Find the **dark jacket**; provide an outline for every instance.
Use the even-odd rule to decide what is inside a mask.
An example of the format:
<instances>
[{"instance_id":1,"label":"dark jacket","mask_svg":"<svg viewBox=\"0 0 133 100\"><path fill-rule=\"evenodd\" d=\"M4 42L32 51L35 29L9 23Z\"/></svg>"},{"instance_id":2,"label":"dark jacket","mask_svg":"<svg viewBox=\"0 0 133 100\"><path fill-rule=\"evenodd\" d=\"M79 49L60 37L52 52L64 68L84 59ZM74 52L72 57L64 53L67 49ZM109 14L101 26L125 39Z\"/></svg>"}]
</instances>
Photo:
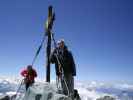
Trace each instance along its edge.
<instances>
[{"instance_id":1,"label":"dark jacket","mask_svg":"<svg viewBox=\"0 0 133 100\"><path fill-rule=\"evenodd\" d=\"M50 59L51 63L55 63L56 75L59 75L59 68L57 59L56 55L57 55L59 60L61 64L62 70L63 68L64 75L73 74L71 75L76 76L76 69L74 61L72 54L67 48L66 45L63 50L63 54L60 50L60 49L57 48L55 49L54 50L51 54Z\"/></svg>"}]
</instances>

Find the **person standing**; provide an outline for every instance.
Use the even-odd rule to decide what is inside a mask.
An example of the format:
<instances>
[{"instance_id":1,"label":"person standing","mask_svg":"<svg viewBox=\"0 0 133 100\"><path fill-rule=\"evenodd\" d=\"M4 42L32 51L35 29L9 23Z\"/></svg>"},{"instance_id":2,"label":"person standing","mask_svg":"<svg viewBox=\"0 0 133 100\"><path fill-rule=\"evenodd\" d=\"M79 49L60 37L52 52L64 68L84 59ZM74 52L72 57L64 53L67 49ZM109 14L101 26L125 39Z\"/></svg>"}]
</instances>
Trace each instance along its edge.
<instances>
[{"instance_id":1,"label":"person standing","mask_svg":"<svg viewBox=\"0 0 133 100\"><path fill-rule=\"evenodd\" d=\"M26 92L29 87L30 86L35 82L34 78L35 79L36 76L37 78L37 73L35 69L33 69L31 65L28 65L27 68L21 71L21 75L24 77L24 81L26 90Z\"/></svg>"},{"instance_id":2,"label":"person standing","mask_svg":"<svg viewBox=\"0 0 133 100\"><path fill-rule=\"evenodd\" d=\"M64 76L63 78L65 79L61 79L61 83L63 91L64 94L67 95L68 95L68 90L70 94L70 96L73 96L74 94L74 76L76 76L76 69L75 64L72 53L70 53L72 52L68 50L63 39L62 39L57 42L57 46L53 51L51 54L50 59L51 63L54 63L55 64L56 74L59 78L62 78L62 74Z\"/></svg>"}]
</instances>

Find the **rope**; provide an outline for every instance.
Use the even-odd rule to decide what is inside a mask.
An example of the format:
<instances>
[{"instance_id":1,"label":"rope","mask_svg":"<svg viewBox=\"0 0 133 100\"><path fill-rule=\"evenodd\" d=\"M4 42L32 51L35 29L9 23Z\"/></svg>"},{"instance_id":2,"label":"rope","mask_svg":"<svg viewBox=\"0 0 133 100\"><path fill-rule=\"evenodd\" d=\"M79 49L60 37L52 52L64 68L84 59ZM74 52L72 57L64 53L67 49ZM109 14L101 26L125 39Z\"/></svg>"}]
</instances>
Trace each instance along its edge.
<instances>
[{"instance_id":1,"label":"rope","mask_svg":"<svg viewBox=\"0 0 133 100\"><path fill-rule=\"evenodd\" d=\"M45 38L46 35L44 35L40 45L37 50L32 62L32 66L33 66L37 58L37 57L39 54L44 42Z\"/></svg>"}]
</instances>

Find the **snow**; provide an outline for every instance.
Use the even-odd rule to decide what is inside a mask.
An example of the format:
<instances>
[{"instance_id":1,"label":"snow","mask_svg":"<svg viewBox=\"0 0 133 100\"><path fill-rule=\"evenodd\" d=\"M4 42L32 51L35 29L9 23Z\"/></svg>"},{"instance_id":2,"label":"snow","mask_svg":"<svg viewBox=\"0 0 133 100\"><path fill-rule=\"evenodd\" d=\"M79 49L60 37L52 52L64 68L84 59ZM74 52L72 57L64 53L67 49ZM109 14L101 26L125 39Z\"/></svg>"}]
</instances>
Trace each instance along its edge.
<instances>
[{"instance_id":1,"label":"snow","mask_svg":"<svg viewBox=\"0 0 133 100\"><path fill-rule=\"evenodd\" d=\"M116 100L125 100L123 99L128 98L128 100L133 100L133 85L131 84L123 83L119 84L121 83L110 84L101 82L97 82L95 81L89 82L75 81L75 87L78 91L81 98L81 100L96 100L97 98L101 98L105 96L110 96L116 98ZM0 96L4 95L8 95L10 96L16 94L16 92L22 79L22 77L1 77L0 75ZM40 86L40 88L45 85L45 86L49 84L47 83L46 83L38 79L37 78L37 83L36 81L35 86ZM18 94L20 96L24 95L25 90L24 85L23 85L20 90ZM52 91L56 91L56 87L55 83L57 82L53 81L52 80L51 87L52 85L51 89Z\"/></svg>"}]
</instances>

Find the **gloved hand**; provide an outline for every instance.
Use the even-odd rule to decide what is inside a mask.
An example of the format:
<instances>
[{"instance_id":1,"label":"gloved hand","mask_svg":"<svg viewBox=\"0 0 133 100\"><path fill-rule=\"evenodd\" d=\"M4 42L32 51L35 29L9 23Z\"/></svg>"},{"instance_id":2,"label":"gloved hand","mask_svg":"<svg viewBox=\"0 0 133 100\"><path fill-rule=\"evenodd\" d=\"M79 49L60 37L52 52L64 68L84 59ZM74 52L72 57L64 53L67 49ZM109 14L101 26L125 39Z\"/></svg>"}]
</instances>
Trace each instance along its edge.
<instances>
[{"instance_id":1,"label":"gloved hand","mask_svg":"<svg viewBox=\"0 0 133 100\"><path fill-rule=\"evenodd\" d=\"M22 75L26 78L27 76L27 74Z\"/></svg>"},{"instance_id":2,"label":"gloved hand","mask_svg":"<svg viewBox=\"0 0 133 100\"><path fill-rule=\"evenodd\" d=\"M59 70L58 77L61 77L62 75L61 63L60 65L59 63Z\"/></svg>"},{"instance_id":3,"label":"gloved hand","mask_svg":"<svg viewBox=\"0 0 133 100\"><path fill-rule=\"evenodd\" d=\"M59 73L63 74L62 73L62 71L61 64L59 64Z\"/></svg>"}]
</instances>

